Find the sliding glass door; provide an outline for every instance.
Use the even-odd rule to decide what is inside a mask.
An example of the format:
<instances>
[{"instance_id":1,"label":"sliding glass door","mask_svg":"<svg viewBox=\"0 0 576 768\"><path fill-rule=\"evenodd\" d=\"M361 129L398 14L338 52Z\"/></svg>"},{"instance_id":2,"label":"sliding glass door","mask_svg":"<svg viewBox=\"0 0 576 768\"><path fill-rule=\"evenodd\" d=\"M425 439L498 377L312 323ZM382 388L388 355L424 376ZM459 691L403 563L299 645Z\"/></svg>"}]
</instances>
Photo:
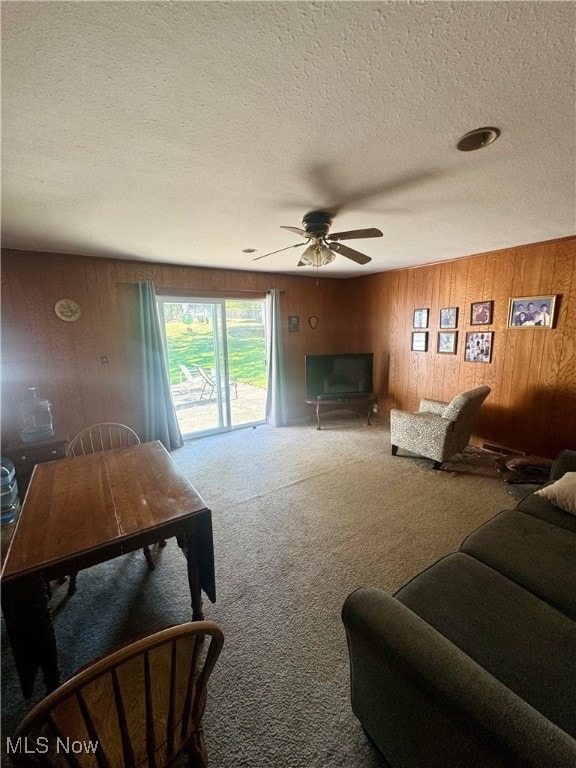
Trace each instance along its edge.
<instances>
[{"instance_id":1,"label":"sliding glass door","mask_svg":"<svg viewBox=\"0 0 576 768\"><path fill-rule=\"evenodd\" d=\"M265 420L266 387L265 322L264 300L246 300L164 297L158 300L159 312L164 333L172 396L182 434L186 438L261 423Z\"/></svg>"}]
</instances>

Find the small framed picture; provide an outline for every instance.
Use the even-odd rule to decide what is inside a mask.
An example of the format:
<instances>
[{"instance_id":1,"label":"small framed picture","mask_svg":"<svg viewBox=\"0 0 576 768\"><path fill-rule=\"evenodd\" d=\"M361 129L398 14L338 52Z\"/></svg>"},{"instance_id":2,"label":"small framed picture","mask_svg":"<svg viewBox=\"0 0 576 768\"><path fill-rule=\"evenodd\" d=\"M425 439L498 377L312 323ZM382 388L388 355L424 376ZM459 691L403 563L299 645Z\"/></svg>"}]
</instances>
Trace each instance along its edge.
<instances>
[{"instance_id":1,"label":"small framed picture","mask_svg":"<svg viewBox=\"0 0 576 768\"><path fill-rule=\"evenodd\" d=\"M290 332L298 332L299 330L299 317L297 316L289 316L288 319L288 328Z\"/></svg>"},{"instance_id":2,"label":"small framed picture","mask_svg":"<svg viewBox=\"0 0 576 768\"><path fill-rule=\"evenodd\" d=\"M420 308L414 310L413 321L413 328L428 328L429 320L429 308Z\"/></svg>"},{"instance_id":3,"label":"small framed picture","mask_svg":"<svg viewBox=\"0 0 576 768\"><path fill-rule=\"evenodd\" d=\"M447 308L442 308L440 311L440 329L453 329L457 327L458 323L458 307L449 307Z\"/></svg>"},{"instance_id":4,"label":"small framed picture","mask_svg":"<svg viewBox=\"0 0 576 768\"><path fill-rule=\"evenodd\" d=\"M457 341L458 331L440 331L438 334L438 344L437 349L438 353L447 354L456 354L457 346Z\"/></svg>"},{"instance_id":5,"label":"small framed picture","mask_svg":"<svg viewBox=\"0 0 576 768\"><path fill-rule=\"evenodd\" d=\"M490 363L491 361L493 342L493 332L466 332L465 356L465 360L471 362Z\"/></svg>"},{"instance_id":6,"label":"small framed picture","mask_svg":"<svg viewBox=\"0 0 576 768\"><path fill-rule=\"evenodd\" d=\"M544 328L548 329L553 328L556 301L557 295L546 295L542 296L534 296L513 298L509 300L509 307L507 328Z\"/></svg>"},{"instance_id":7,"label":"small framed picture","mask_svg":"<svg viewBox=\"0 0 576 768\"><path fill-rule=\"evenodd\" d=\"M492 323L493 305L493 301L483 301L479 302L471 303L471 308L470 325L488 325Z\"/></svg>"},{"instance_id":8,"label":"small framed picture","mask_svg":"<svg viewBox=\"0 0 576 768\"><path fill-rule=\"evenodd\" d=\"M413 351L426 352L428 348L428 332L412 332L412 341L411 350Z\"/></svg>"}]
</instances>

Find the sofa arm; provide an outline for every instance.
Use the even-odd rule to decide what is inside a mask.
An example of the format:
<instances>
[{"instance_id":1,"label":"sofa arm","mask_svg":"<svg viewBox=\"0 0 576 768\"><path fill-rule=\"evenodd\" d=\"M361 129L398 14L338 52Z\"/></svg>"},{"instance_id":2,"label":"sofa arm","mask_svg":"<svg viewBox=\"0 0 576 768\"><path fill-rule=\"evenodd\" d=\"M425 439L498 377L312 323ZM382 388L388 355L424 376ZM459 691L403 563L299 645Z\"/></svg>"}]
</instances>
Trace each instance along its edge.
<instances>
[{"instance_id":1,"label":"sofa arm","mask_svg":"<svg viewBox=\"0 0 576 768\"><path fill-rule=\"evenodd\" d=\"M419 408L419 412L428 412L436 414L442 416L446 408L450 404L447 402L430 399L422 399Z\"/></svg>"},{"instance_id":2,"label":"sofa arm","mask_svg":"<svg viewBox=\"0 0 576 768\"><path fill-rule=\"evenodd\" d=\"M551 469L549 478L550 482L556 481L567 472L572 472L576 471L576 450L569 450L567 449L560 452L554 461Z\"/></svg>"},{"instance_id":3,"label":"sofa arm","mask_svg":"<svg viewBox=\"0 0 576 768\"><path fill-rule=\"evenodd\" d=\"M465 768L481 765L522 768L572 768L576 763L576 741L515 694L405 606L381 590L364 587L352 592L343 605L342 617L346 630L350 659L352 706L354 713L389 762L396 768L406 768L418 765L437 768L453 765Z\"/></svg>"}]
</instances>

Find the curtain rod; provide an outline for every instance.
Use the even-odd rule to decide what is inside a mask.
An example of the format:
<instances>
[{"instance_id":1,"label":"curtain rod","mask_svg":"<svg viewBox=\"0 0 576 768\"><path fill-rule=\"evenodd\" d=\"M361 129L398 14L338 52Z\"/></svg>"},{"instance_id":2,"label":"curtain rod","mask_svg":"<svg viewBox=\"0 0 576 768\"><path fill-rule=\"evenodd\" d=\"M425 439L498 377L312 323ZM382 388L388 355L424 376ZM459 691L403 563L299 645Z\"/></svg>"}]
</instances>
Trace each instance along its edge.
<instances>
[{"instance_id":1,"label":"curtain rod","mask_svg":"<svg viewBox=\"0 0 576 768\"><path fill-rule=\"evenodd\" d=\"M159 290L166 294L170 292L177 294L183 291L191 292L196 291L203 293L217 292L222 293L228 291L231 293L268 293L273 289L246 289L226 287L224 288L217 287L207 288L199 288L192 286L181 286L177 287L163 286L157 290ZM133 282L117 281L114 285L121 286L137 286L140 282ZM279 290L282 295L286 294L286 290ZM147 281L139 281L143 283Z\"/></svg>"}]
</instances>

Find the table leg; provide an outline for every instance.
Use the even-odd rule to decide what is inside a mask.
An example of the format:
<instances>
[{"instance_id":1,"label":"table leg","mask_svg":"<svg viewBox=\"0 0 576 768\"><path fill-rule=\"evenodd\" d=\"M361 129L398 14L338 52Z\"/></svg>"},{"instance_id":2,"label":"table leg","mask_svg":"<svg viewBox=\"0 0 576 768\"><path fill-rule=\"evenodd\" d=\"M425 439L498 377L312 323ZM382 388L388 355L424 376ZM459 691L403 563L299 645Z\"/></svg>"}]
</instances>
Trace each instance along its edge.
<instances>
[{"instance_id":1,"label":"table leg","mask_svg":"<svg viewBox=\"0 0 576 768\"><path fill-rule=\"evenodd\" d=\"M38 667L42 669L47 694L60 685L60 676L55 635L49 606L45 580L42 573L37 573L2 584L2 606L8 635L12 648L23 695L27 699L32 696Z\"/></svg>"},{"instance_id":2,"label":"table leg","mask_svg":"<svg viewBox=\"0 0 576 768\"><path fill-rule=\"evenodd\" d=\"M373 407L374 401L370 399L368 407L367 421L367 425L371 427L371 420L373 411Z\"/></svg>"},{"instance_id":3,"label":"table leg","mask_svg":"<svg viewBox=\"0 0 576 768\"><path fill-rule=\"evenodd\" d=\"M192 616L192 621L200 621L204 620L201 591L201 584L198 553L196 537L193 533L188 533L182 538L178 537L178 542L184 552L187 562L187 571L189 587L191 596Z\"/></svg>"}]
</instances>

